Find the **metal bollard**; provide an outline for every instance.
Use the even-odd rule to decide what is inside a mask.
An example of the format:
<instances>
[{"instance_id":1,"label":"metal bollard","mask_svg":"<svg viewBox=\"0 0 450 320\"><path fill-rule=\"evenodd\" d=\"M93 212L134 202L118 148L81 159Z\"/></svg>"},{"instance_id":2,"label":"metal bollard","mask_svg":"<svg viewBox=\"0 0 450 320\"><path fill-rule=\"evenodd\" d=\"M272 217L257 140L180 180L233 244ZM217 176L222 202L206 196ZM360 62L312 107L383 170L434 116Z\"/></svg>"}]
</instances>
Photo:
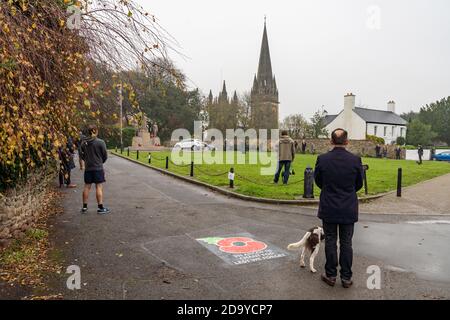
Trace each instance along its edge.
<instances>
[{"instance_id":1,"label":"metal bollard","mask_svg":"<svg viewBox=\"0 0 450 320\"><path fill-rule=\"evenodd\" d=\"M136 157L137 160L139 160L139 150L137 150Z\"/></svg>"},{"instance_id":2,"label":"metal bollard","mask_svg":"<svg viewBox=\"0 0 450 320\"><path fill-rule=\"evenodd\" d=\"M367 173L365 173L369 170L369 166L367 165L363 165L363 180L364 184L365 194L368 195L368 190L367 177Z\"/></svg>"},{"instance_id":3,"label":"metal bollard","mask_svg":"<svg viewBox=\"0 0 450 320\"><path fill-rule=\"evenodd\" d=\"M151 153L149 153L148 156L148 163L151 164Z\"/></svg>"},{"instance_id":4,"label":"metal bollard","mask_svg":"<svg viewBox=\"0 0 450 320\"><path fill-rule=\"evenodd\" d=\"M128 158L130 155L130 149L128 146L127 153Z\"/></svg>"},{"instance_id":5,"label":"metal bollard","mask_svg":"<svg viewBox=\"0 0 450 320\"><path fill-rule=\"evenodd\" d=\"M123 154L123 149L122 146L120 150L121 154Z\"/></svg>"},{"instance_id":6,"label":"metal bollard","mask_svg":"<svg viewBox=\"0 0 450 320\"><path fill-rule=\"evenodd\" d=\"M118 150L117 146L116 145L115 150L116 154Z\"/></svg>"},{"instance_id":7,"label":"metal bollard","mask_svg":"<svg viewBox=\"0 0 450 320\"><path fill-rule=\"evenodd\" d=\"M234 168L230 168L230 170L228 174L229 183L229 187L232 188L234 188L234 178L235 180Z\"/></svg>"},{"instance_id":8,"label":"metal bollard","mask_svg":"<svg viewBox=\"0 0 450 320\"><path fill-rule=\"evenodd\" d=\"M397 197L401 197L402 195L402 168L400 168L398 169L397 184Z\"/></svg>"},{"instance_id":9,"label":"metal bollard","mask_svg":"<svg viewBox=\"0 0 450 320\"><path fill-rule=\"evenodd\" d=\"M314 197L314 173L313 169L309 166L306 167L304 174L304 191L303 198L308 199L313 199Z\"/></svg>"},{"instance_id":10,"label":"metal bollard","mask_svg":"<svg viewBox=\"0 0 450 320\"><path fill-rule=\"evenodd\" d=\"M169 167L169 158L170 157L166 156L166 162L165 169L168 169Z\"/></svg>"},{"instance_id":11,"label":"metal bollard","mask_svg":"<svg viewBox=\"0 0 450 320\"><path fill-rule=\"evenodd\" d=\"M193 177L194 175L194 162L191 162L190 171L190 177Z\"/></svg>"}]
</instances>

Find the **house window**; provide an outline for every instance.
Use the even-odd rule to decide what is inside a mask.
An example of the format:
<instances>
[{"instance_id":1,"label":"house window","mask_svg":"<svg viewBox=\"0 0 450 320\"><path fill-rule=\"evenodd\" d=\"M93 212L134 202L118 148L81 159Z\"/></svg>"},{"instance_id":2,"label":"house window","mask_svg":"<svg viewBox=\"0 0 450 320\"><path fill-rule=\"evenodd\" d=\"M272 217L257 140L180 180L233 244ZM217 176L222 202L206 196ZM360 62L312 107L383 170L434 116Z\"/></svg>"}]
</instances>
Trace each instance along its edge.
<instances>
[{"instance_id":1,"label":"house window","mask_svg":"<svg viewBox=\"0 0 450 320\"><path fill-rule=\"evenodd\" d=\"M374 126L374 135L376 136L377 135L377 131L378 127L376 126Z\"/></svg>"},{"instance_id":2,"label":"house window","mask_svg":"<svg viewBox=\"0 0 450 320\"><path fill-rule=\"evenodd\" d=\"M387 128L385 125L384 130L384 136L387 136Z\"/></svg>"},{"instance_id":3,"label":"house window","mask_svg":"<svg viewBox=\"0 0 450 320\"><path fill-rule=\"evenodd\" d=\"M394 137L395 131L395 126L392 126L392 132L391 136Z\"/></svg>"},{"instance_id":4,"label":"house window","mask_svg":"<svg viewBox=\"0 0 450 320\"><path fill-rule=\"evenodd\" d=\"M400 131L400 136L404 137L404 128L401 128Z\"/></svg>"}]
</instances>

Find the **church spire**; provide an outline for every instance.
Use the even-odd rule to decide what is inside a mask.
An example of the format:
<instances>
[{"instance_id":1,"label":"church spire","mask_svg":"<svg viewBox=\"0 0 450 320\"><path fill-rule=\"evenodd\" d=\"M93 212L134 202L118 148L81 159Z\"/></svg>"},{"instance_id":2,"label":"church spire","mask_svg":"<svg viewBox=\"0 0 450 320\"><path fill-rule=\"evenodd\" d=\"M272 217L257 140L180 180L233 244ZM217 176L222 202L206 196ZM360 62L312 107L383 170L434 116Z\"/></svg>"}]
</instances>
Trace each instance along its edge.
<instances>
[{"instance_id":1,"label":"church spire","mask_svg":"<svg viewBox=\"0 0 450 320\"><path fill-rule=\"evenodd\" d=\"M221 93L220 91L219 98L219 102L224 102L228 103L229 102L228 99L228 95L227 93L225 79L223 82L223 88Z\"/></svg>"},{"instance_id":2,"label":"church spire","mask_svg":"<svg viewBox=\"0 0 450 320\"><path fill-rule=\"evenodd\" d=\"M226 85L225 79L223 82L223 87L222 94L227 94Z\"/></svg>"},{"instance_id":3,"label":"church spire","mask_svg":"<svg viewBox=\"0 0 450 320\"><path fill-rule=\"evenodd\" d=\"M266 18L265 16L263 36L261 47L257 77L258 81L266 85L267 85L271 82L273 77L272 72L271 60L270 55L267 32L266 23Z\"/></svg>"},{"instance_id":4,"label":"church spire","mask_svg":"<svg viewBox=\"0 0 450 320\"><path fill-rule=\"evenodd\" d=\"M208 100L209 104L212 104L213 102L213 96L212 91L211 89L209 93Z\"/></svg>"}]
</instances>

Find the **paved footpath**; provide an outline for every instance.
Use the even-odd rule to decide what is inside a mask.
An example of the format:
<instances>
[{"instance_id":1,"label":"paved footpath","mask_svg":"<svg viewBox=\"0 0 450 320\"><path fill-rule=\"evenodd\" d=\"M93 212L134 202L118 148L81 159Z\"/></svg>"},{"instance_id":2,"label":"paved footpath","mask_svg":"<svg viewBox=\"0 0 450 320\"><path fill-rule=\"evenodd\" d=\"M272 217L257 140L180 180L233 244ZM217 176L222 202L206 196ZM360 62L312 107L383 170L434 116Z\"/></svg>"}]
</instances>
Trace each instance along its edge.
<instances>
[{"instance_id":1,"label":"paved footpath","mask_svg":"<svg viewBox=\"0 0 450 320\"><path fill-rule=\"evenodd\" d=\"M286 245L297 240L311 227L320 223L313 209L289 206L257 204L228 198L111 155L106 167L105 203L113 212L107 216L96 215L94 193L91 194L88 215L79 214L82 187L80 170L74 169L74 181L79 187L74 190L65 190L64 214L56 218L52 240L63 253L65 265L78 265L81 269L82 289L71 291L65 288L65 278L55 283L55 291L63 294L65 299L320 299L450 299L450 257L448 253L450 238L450 226L440 217L421 218L405 215L362 215L354 239L354 288L344 290L341 285L331 288L319 280L323 271L324 253L322 249L316 260L317 275L299 267L298 252L285 252ZM218 240L232 236L251 237L269 247L264 256L274 259L253 262L239 259L218 249ZM367 289L367 268L372 265L381 267L381 290Z\"/></svg>"},{"instance_id":2,"label":"paved footpath","mask_svg":"<svg viewBox=\"0 0 450 320\"><path fill-rule=\"evenodd\" d=\"M389 213L406 214L429 215L450 215L450 174L447 174L409 187L403 188L401 198L397 197L396 193L390 194L385 197L363 205L361 207L361 212L374 213Z\"/></svg>"}]
</instances>

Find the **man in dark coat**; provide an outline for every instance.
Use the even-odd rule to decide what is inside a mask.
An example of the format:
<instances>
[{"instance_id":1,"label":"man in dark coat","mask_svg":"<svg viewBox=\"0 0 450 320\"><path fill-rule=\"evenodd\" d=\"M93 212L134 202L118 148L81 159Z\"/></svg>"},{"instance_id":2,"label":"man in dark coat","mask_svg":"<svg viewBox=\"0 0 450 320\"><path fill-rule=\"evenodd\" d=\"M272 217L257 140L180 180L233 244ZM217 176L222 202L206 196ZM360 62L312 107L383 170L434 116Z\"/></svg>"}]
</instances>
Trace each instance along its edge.
<instances>
[{"instance_id":1,"label":"man in dark coat","mask_svg":"<svg viewBox=\"0 0 450 320\"><path fill-rule=\"evenodd\" d=\"M400 160L401 158L401 150L400 146L396 146L395 150L396 160Z\"/></svg>"},{"instance_id":2,"label":"man in dark coat","mask_svg":"<svg viewBox=\"0 0 450 320\"><path fill-rule=\"evenodd\" d=\"M420 166L422 163L422 159L424 152L423 148L420 144L418 147L418 151L419 161L417 162Z\"/></svg>"},{"instance_id":3,"label":"man in dark coat","mask_svg":"<svg viewBox=\"0 0 450 320\"><path fill-rule=\"evenodd\" d=\"M376 156L376 158L380 158L381 156L381 147L378 143L375 148Z\"/></svg>"},{"instance_id":4,"label":"man in dark coat","mask_svg":"<svg viewBox=\"0 0 450 320\"><path fill-rule=\"evenodd\" d=\"M361 158L347 151L345 148L348 143L348 133L343 129L335 129L332 134L332 143L334 147L331 151L318 157L314 173L317 186L321 189L319 209L318 217L322 220L325 234L325 249L326 259L325 274L322 275L322 280L333 287L336 281L338 260L340 265L340 273L342 284L346 289L352 285L352 262L353 258L352 241L354 229L354 223L358 221L358 203L357 192L363 187L363 170ZM340 248L339 261L337 251L337 240L339 234Z\"/></svg>"},{"instance_id":5,"label":"man in dark coat","mask_svg":"<svg viewBox=\"0 0 450 320\"><path fill-rule=\"evenodd\" d=\"M303 154L307 153L306 152L306 149L307 145L306 141L303 139L301 145L301 149Z\"/></svg>"}]
</instances>

